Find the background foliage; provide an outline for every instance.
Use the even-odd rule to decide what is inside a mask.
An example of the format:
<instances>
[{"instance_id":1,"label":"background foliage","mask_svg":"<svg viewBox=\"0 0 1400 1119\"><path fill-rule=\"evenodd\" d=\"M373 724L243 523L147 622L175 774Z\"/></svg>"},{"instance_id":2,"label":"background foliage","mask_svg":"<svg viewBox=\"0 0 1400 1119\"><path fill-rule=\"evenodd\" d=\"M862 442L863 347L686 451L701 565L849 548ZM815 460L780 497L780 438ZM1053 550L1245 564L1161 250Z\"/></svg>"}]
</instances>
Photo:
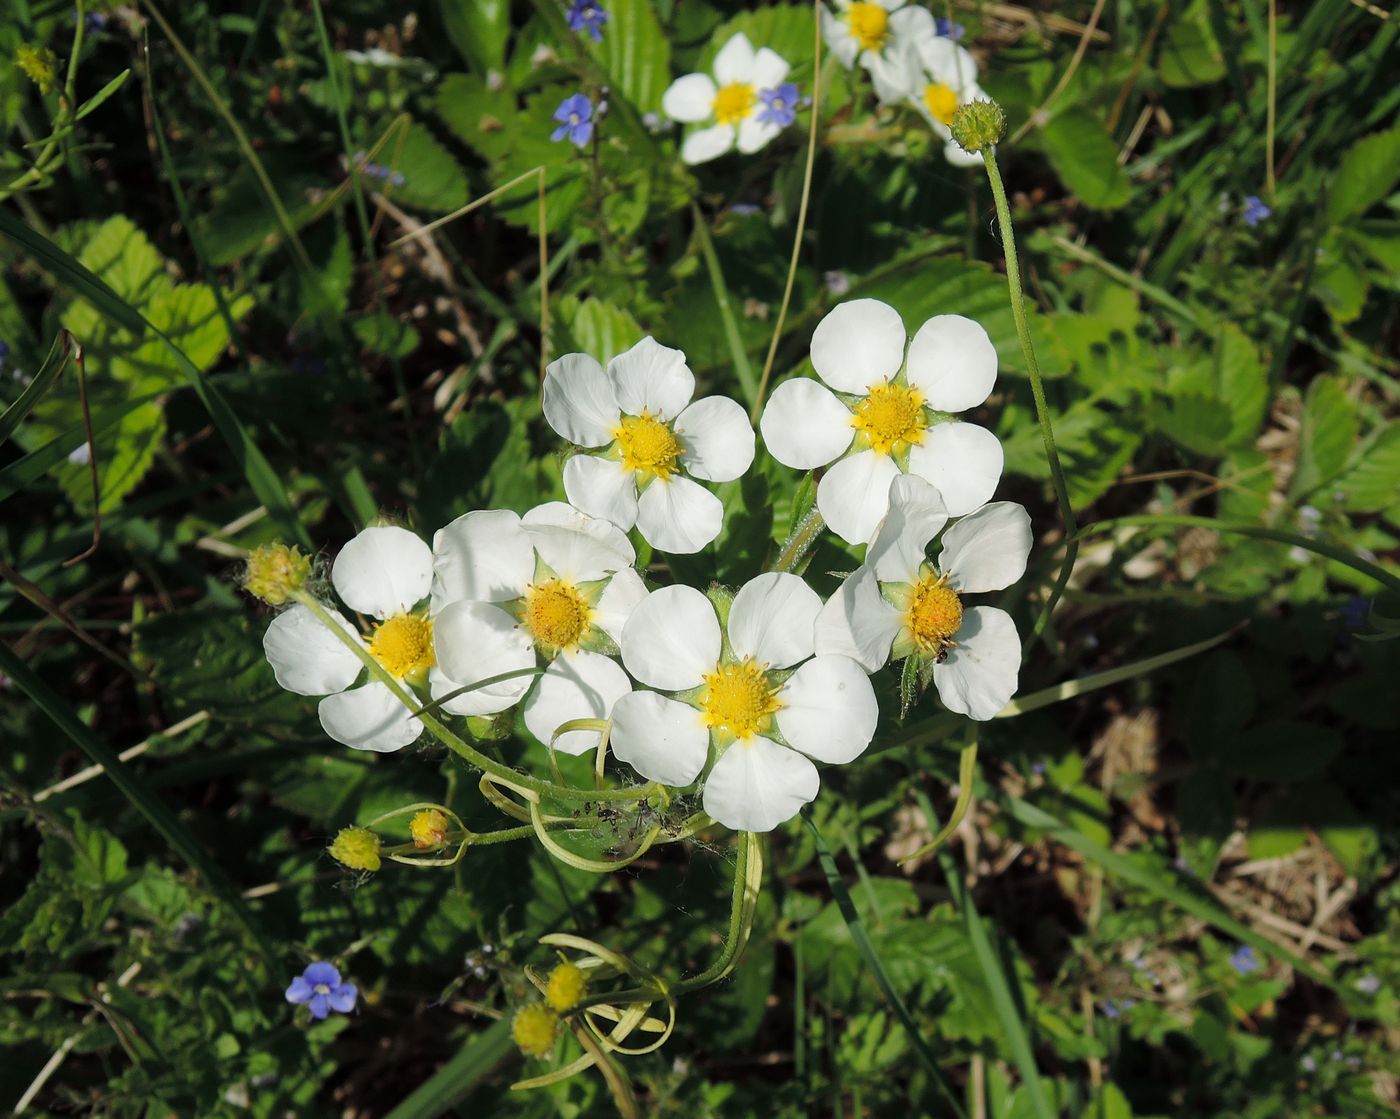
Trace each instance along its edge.
<instances>
[{"instance_id":1,"label":"background foliage","mask_svg":"<svg viewBox=\"0 0 1400 1119\"><path fill-rule=\"evenodd\" d=\"M332 550L380 511L426 530L484 504L520 510L561 495L559 451L536 406L542 340L534 178L418 242L392 241L543 165L552 284L550 354L580 349L605 359L648 332L685 351L702 387L752 400L785 282L806 158L805 128L792 128L758 157L684 170L655 114L671 77L703 66L735 28L788 57L804 93L814 81L811 8L698 0L611 0L603 43L572 36L555 1L442 0L413 12L375 1L106 7L89 13L74 78L85 115L43 146L61 104L8 63L22 44L50 47L67 69L77 12L57 0L2 0L0 104L0 186L0 435L0 735L0 1106L109 1115L612 1115L613 1100L595 1075L522 1096L506 1089L521 1070L500 1025L544 930L575 930L672 973L708 960L727 915L727 837L658 852L611 878L571 870L526 845L478 850L453 871L351 878L319 851L337 828L411 801L442 798L486 824L466 771L437 752L355 755L326 740L309 703L278 689L260 651L265 620L234 592L238 555L276 537ZM1000 151L1027 272L1034 336L1084 543L1067 593L1026 656L1021 715L982 728L974 813L938 856L899 866L949 815L967 726L924 703L901 722L890 678L880 738L861 762L828 773L811 815L772 835L758 928L734 978L682 1004L678 1032L661 1053L626 1064L646 1115L952 1114L942 1081L969 1116L1389 1115L1397 1105L1399 645L1393 636L1400 508L1400 161L1398 17L1360 0L1295 3L1116 2L1029 7L961 1L953 10L1014 130ZM802 368L812 327L841 294L883 298L912 323L949 310L983 321L1002 355L999 389L980 416L1006 443L1004 495L1028 505L1038 534L1030 574L1004 601L1029 637L1065 549L1011 314L985 176L952 168L913 115L874 114L863 79L825 64L810 217L774 377ZM761 454L753 474L725 489L726 535L673 570L690 582L747 579L787 530L800 480ZM366 994L358 1015L300 1028L280 991L311 958L335 958ZM553 108L580 87L609 103L595 146L550 143ZM1212 649L1096 688L1058 686L1220 637ZM76 366L57 373L63 329L81 344L97 466L94 498ZM825 593L852 558L828 541L810 568ZM129 753L119 779L64 780L119 749ZM345 172L356 159L387 169L350 188ZM1249 195L1272 209L1255 225L1243 220Z\"/></svg>"}]
</instances>

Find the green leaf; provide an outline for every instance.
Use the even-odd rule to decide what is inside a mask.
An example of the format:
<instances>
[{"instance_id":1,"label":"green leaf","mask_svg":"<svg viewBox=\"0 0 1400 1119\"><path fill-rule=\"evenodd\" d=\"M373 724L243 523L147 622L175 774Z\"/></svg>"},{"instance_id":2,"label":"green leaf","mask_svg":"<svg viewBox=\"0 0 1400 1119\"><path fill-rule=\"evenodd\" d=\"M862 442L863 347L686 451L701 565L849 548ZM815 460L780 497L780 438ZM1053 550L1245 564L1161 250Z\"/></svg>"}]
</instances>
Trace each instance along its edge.
<instances>
[{"instance_id":1,"label":"green leaf","mask_svg":"<svg viewBox=\"0 0 1400 1119\"><path fill-rule=\"evenodd\" d=\"M453 43L475 70L483 74L504 70L507 44L510 32L510 0L439 0L439 7L446 30Z\"/></svg>"},{"instance_id":2,"label":"green leaf","mask_svg":"<svg viewBox=\"0 0 1400 1119\"><path fill-rule=\"evenodd\" d=\"M99 107L115 93L119 90L129 76L130 70L126 69L105 84L101 90L83 103L76 113L74 119L81 120Z\"/></svg>"},{"instance_id":3,"label":"green leaf","mask_svg":"<svg viewBox=\"0 0 1400 1119\"><path fill-rule=\"evenodd\" d=\"M1326 204L1327 221L1335 223L1361 214L1392 191L1400 180L1400 128L1366 136L1350 148L1330 181Z\"/></svg>"},{"instance_id":4,"label":"green leaf","mask_svg":"<svg viewBox=\"0 0 1400 1119\"><path fill-rule=\"evenodd\" d=\"M1264 418L1269 398L1267 370L1250 338L1235 324L1227 322L1221 325L1214 350L1214 369L1219 398L1229 417L1228 441L1233 444L1252 443Z\"/></svg>"},{"instance_id":5,"label":"green leaf","mask_svg":"<svg viewBox=\"0 0 1400 1119\"><path fill-rule=\"evenodd\" d=\"M503 1018L488 1027L470 1036L459 1052L416 1090L389 1113L386 1119L432 1119L449 1111L511 1054L514 1048L510 1018Z\"/></svg>"},{"instance_id":6,"label":"green leaf","mask_svg":"<svg viewBox=\"0 0 1400 1119\"><path fill-rule=\"evenodd\" d=\"M166 425L160 403L148 403L124 414L118 423L95 438L98 481L99 510L106 514L119 507L124 497L142 480L153 463L166 434ZM92 513L94 507L90 466L85 462L68 461L61 465L57 474L58 480L76 510L84 514Z\"/></svg>"},{"instance_id":7,"label":"green leaf","mask_svg":"<svg viewBox=\"0 0 1400 1119\"><path fill-rule=\"evenodd\" d=\"M1341 751L1343 743L1339 731L1318 724L1278 718L1251 728L1223 747L1218 755L1225 771L1241 776L1278 781L1296 781L1315 776Z\"/></svg>"},{"instance_id":8,"label":"green leaf","mask_svg":"<svg viewBox=\"0 0 1400 1119\"><path fill-rule=\"evenodd\" d=\"M1354 407L1339 380L1329 376L1318 376L1311 382L1305 402L1299 439L1297 466L1289 492L1295 499L1305 496L1332 479L1341 471L1356 439L1358 423Z\"/></svg>"},{"instance_id":9,"label":"green leaf","mask_svg":"<svg viewBox=\"0 0 1400 1119\"><path fill-rule=\"evenodd\" d=\"M654 0L608 0L606 7L609 19L601 42L593 43L591 36L584 36L588 50L612 78L616 87L640 113L659 110L662 96L670 82L670 45L656 17Z\"/></svg>"},{"instance_id":10,"label":"green leaf","mask_svg":"<svg viewBox=\"0 0 1400 1119\"><path fill-rule=\"evenodd\" d=\"M1123 206L1129 200L1130 184L1126 172L1117 160L1118 148L1098 118L1085 109L1074 108L1054 118L1041 132L1041 139L1050 162L1065 185L1084 205L1097 210L1112 210Z\"/></svg>"},{"instance_id":11,"label":"green leaf","mask_svg":"<svg viewBox=\"0 0 1400 1119\"><path fill-rule=\"evenodd\" d=\"M35 374L18 399L0 414L0 445L7 441L16 428L55 382L67 365L70 357L70 340L65 334L61 333L56 336L53 344L41 367Z\"/></svg>"},{"instance_id":12,"label":"green leaf","mask_svg":"<svg viewBox=\"0 0 1400 1119\"><path fill-rule=\"evenodd\" d=\"M629 311L593 297L581 299L575 296L565 296L558 303L558 315L568 334L568 341L557 344L559 349L570 349L588 354L604 364L639 341L645 334Z\"/></svg>"},{"instance_id":13,"label":"green leaf","mask_svg":"<svg viewBox=\"0 0 1400 1119\"><path fill-rule=\"evenodd\" d=\"M1359 460L1333 482L1333 489L1340 493L1343 509L1354 512L1378 512L1394 505L1400 495L1400 422L1385 426L1362 450Z\"/></svg>"},{"instance_id":14,"label":"green leaf","mask_svg":"<svg viewBox=\"0 0 1400 1119\"><path fill-rule=\"evenodd\" d=\"M381 151L375 162L401 174L405 180L400 184L381 184L376 187L399 205L440 213L456 209L469 201L469 189L466 175L447 149L421 124L412 122L402 134L402 139L392 138Z\"/></svg>"},{"instance_id":15,"label":"green leaf","mask_svg":"<svg viewBox=\"0 0 1400 1119\"><path fill-rule=\"evenodd\" d=\"M1171 23L1163 39L1157 66L1159 76L1166 85L1174 87L1189 87L1209 84L1219 80L1226 72L1223 53L1200 4L1194 4Z\"/></svg>"}]
</instances>

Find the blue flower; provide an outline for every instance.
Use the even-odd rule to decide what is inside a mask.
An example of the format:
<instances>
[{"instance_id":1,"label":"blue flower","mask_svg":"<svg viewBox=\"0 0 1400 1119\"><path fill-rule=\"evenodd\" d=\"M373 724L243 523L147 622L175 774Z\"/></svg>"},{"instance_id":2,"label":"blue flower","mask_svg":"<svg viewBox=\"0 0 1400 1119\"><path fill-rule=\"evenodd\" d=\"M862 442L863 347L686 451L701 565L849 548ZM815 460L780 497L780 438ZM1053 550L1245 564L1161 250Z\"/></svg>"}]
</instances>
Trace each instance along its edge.
<instances>
[{"instance_id":1,"label":"blue flower","mask_svg":"<svg viewBox=\"0 0 1400 1119\"><path fill-rule=\"evenodd\" d=\"M1245 197L1242 219L1246 225L1253 227L1271 215L1271 209L1256 196Z\"/></svg>"},{"instance_id":2,"label":"blue flower","mask_svg":"<svg viewBox=\"0 0 1400 1119\"><path fill-rule=\"evenodd\" d=\"M1356 989L1369 996L1373 996L1377 994L1381 987L1382 983L1380 977L1372 973L1368 973L1356 981L1355 985Z\"/></svg>"},{"instance_id":3,"label":"blue flower","mask_svg":"<svg viewBox=\"0 0 1400 1119\"><path fill-rule=\"evenodd\" d=\"M964 37L966 29L962 24L953 22L943 17L935 17L935 36L947 37L956 42Z\"/></svg>"},{"instance_id":4,"label":"blue flower","mask_svg":"<svg viewBox=\"0 0 1400 1119\"><path fill-rule=\"evenodd\" d=\"M1132 1009L1137 1003L1136 999L1126 998L1121 1000L1106 1000L1102 1005L1102 1012L1104 1016L1112 1020L1116 1020L1125 1012Z\"/></svg>"},{"instance_id":5,"label":"blue flower","mask_svg":"<svg viewBox=\"0 0 1400 1119\"><path fill-rule=\"evenodd\" d=\"M590 141L593 131L593 106L589 98L580 92L566 98L555 111L553 119L561 123L552 133L551 140L556 141L567 139L580 148L585 147Z\"/></svg>"},{"instance_id":6,"label":"blue flower","mask_svg":"<svg viewBox=\"0 0 1400 1119\"><path fill-rule=\"evenodd\" d=\"M294 978L285 993L286 1000L293 1004L308 1004L312 1018L321 1021L333 1010L340 1013L349 1013L355 1008L358 994L355 984L342 981L339 971L331 964L323 962L315 962L307 966L302 975Z\"/></svg>"},{"instance_id":7,"label":"blue flower","mask_svg":"<svg viewBox=\"0 0 1400 1119\"><path fill-rule=\"evenodd\" d=\"M1231 966L1241 975L1248 975L1260 968L1261 964L1255 955L1252 946L1244 945L1238 948L1231 956L1229 961Z\"/></svg>"},{"instance_id":8,"label":"blue flower","mask_svg":"<svg viewBox=\"0 0 1400 1119\"><path fill-rule=\"evenodd\" d=\"M0 340L0 369L2 369L8 359L10 352L10 347L4 340Z\"/></svg>"},{"instance_id":9,"label":"blue flower","mask_svg":"<svg viewBox=\"0 0 1400 1119\"><path fill-rule=\"evenodd\" d=\"M792 83L783 83L772 89L760 91L759 96L763 106L756 115L758 123L786 127L794 122L799 94L796 85Z\"/></svg>"},{"instance_id":10,"label":"blue flower","mask_svg":"<svg viewBox=\"0 0 1400 1119\"><path fill-rule=\"evenodd\" d=\"M598 43L603 39L602 29L609 17L607 11L592 0L573 0L567 13L567 19L570 29L576 32L585 31Z\"/></svg>"}]
</instances>

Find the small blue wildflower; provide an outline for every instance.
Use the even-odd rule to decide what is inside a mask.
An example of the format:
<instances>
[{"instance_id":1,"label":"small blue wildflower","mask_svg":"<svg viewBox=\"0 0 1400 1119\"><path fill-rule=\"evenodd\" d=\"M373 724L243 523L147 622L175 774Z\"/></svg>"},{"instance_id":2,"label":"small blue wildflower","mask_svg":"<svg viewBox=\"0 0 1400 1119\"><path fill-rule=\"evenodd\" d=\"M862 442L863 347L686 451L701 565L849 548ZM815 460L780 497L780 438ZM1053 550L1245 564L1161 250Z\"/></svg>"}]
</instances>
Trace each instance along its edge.
<instances>
[{"instance_id":1,"label":"small blue wildflower","mask_svg":"<svg viewBox=\"0 0 1400 1119\"><path fill-rule=\"evenodd\" d=\"M829 293L834 296L839 297L843 296L849 291L851 284L850 278L845 272L838 270L829 270L823 273L823 283Z\"/></svg>"},{"instance_id":2,"label":"small blue wildflower","mask_svg":"<svg viewBox=\"0 0 1400 1119\"><path fill-rule=\"evenodd\" d=\"M102 13L93 12L85 15L85 30L89 33L97 33L103 31L106 27L108 20L108 16Z\"/></svg>"},{"instance_id":3,"label":"small blue wildflower","mask_svg":"<svg viewBox=\"0 0 1400 1119\"><path fill-rule=\"evenodd\" d=\"M1256 196L1245 197L1242 219L1246 225L1252 228L1271 215L1271 208L1266 205Z\"/></svg>"},{"instance_id":4,"label":"small blue wildflower","mask_svg":"<svg viewBox=\"0 0 1400 1119\"><path fill-rule=\"evenodd\" d=\"M339 971L331 964L323 962L314 962L307 967L301 976L295 977L285 992L287 1002L298 1005L307 1004L314 1019L323 1021L332 1010L341 1013L350 1013L354 1008L359 994L354 984L342 981Z\"/></svg>"},{"instance_id":5,"label":"small blue wildflower","mask_svg":"<svg viewBox=\"0 0 1400 1119\"><path fill-rule=\"evenodd\" d=\"M10 347L4 340L0 340L0 370L3 370L10 353Z\"/></svg>"},{"instance_id":6,"label":"small blue wildflower","mask_svg":"<svg viewBox=\"0 0 1400 1119\"><path fill-rule=\"evenodd\" d=\"M601 42L603 35L602 29L609 18L607 11L593 0L573 0L566 16L570 29L576 32L586 31L595 42Z\"/></svg>"},{"instance_id":7,"label":"small blue wildflower","mask_svg":"<svg viewBox=\"0 0 1400 1119\"><path fill-rule=\"evenodd\" d=\"M1112 1020L1117 1020L1125 1012L1132 1009L1137 1003L1136 999L1126 998L1121 1000L1106 1000L1102 1005L1102 1012L1104 1016Z\"/></svg>"},{"instance_id":8,"label":"small blue wildflower","mask_svg":"<svg viewBox=\"0 0 1400 1119\"><path fill-rule=\"evenodd\" d=\"M1373 973L1360 977L1355 984L1356 989L1369 996L1374 996L1380 990L1381 984L1381 978Z\"/></svg>"},{"instance_id":9,"label":"small blue wildflower","mask_svg":"<svg viewBox=\"0 0 1400 1119\"><path fill-rule=\"evenodd\" d=\"M1369 617L1369 602L1365 597L1357 595L1349 598L1343 605L1340 612L1342 622L1348 630L1358 631L1366 627Z\"/></svg>"},{"instance_id":10,"label":"small blue wildflower","mask_svg":"<svg viewBox=\"0 0 1400 1119\"><path fill-rule=\"evenodd\" d=\"M1248 975L1259 969L1262 965L1255 955L1252 946L1242 945L1232 954L1229 961L1231 966L1241 975Z\"/></svg>"},{"instance_id":11,"label":"small blue wildflower","mask_svg":"<svg viewBox=\"0 0 1400 1119\"><path fill-rule=\"evenodd\" d=\"M1316 1061L1314 1057L1310 1055L1305 1055L1300 1062L1300 1066L1306 1073L1315 1073L1317 1066Z\"/></svg>"},{"instance_id":12,"label":"small blue wildflower","mask_svg":"<svg viewBox=\"0 0 1400 1119\"><path fill-rule=\"evenodd\" d=\"M792 124L795 119L799 93L795 83L783 83L772 89L760 91L759 95L762 106L757 115L757 121L762 124L770 124L781 128Z\"/></svg>"},{"instance_id":13,"label":"small blue wildflower","mask_svg":"<svg viewBox=\"0 0 1400 1119\"><path fill-rule=\"evenodd\" d=\"M587 146L593 134L593 105L589 98L581 92L566 98L555 111L553 119L560 123L551 136L551 140L558 142L566 138L580 148Z\"/></svg>"},{"instance_id":14,"label":"small blue wildflower","mask_svg":"<svg viewBox=\"0 0 1400 1119\"><path fill-rule=\"evenodd\" d=\"M760 207L754 203L744 202L736 202L729 207L731 213L737 216L748 216L760 213Z\"/></svg>"},{"instance_id":15,"label":"small blue wildflower","mask_svg":"<svg viewBox=\"0 0 1400 1119\"><path fill-rule=\"evenodd\" d=\"M964 37L966 30L965 26L959 23L953 22L943 17L935 17L935 35L949 38L955 41L959 41Z\"/></svg>"},{"instance_id":16,"label":"small blue wildflower","mask_svg":"<svg viewBox=\"0 0 1400 1119\"><path fill-rule=\"evenodd\" d=\"M1047 764L1043 761L1035 761L1031 767L1031 772L1037 776L1043 776L1047 770Z\"/></svg>"}]
</instances>

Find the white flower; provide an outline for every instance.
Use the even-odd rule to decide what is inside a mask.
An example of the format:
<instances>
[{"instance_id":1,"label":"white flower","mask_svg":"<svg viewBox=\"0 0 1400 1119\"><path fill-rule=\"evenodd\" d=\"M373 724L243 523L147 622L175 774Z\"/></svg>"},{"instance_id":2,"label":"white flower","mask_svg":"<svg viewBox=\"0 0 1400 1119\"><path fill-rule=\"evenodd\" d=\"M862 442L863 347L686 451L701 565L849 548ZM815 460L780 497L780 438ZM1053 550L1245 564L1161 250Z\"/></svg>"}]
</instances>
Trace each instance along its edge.
<instances>
[{"instance_id":1,"label":"white flower","mask_svg":"<svg viewBox=\"0 0 1400 1119\"><path fill-rule=\"evenodd\" d=\"M427 545L410 531L390 525L364 529L343 547L332 568L332 583L341 600L354 612L380 619L366 641L342 614L327 607L335 622L362 644L394 679L416 687L426 681L436 693L462 686L436 665L432 620L414 607L428 596L432 578L432 555ZM275 618L264 636L264 650L280 686L302 695L325 696L318 707L321 724L329 736L352 748L382 752L398 750L419 738L423 725L388 687L375 679L348 691L363 670L362 661L309 607L297 604Z\"/></svg>"},{"instance_id":2,"label":"white flower","mask_svg":"<svg viewBox=\"0 0 1400 1119\"><path fill-rule=\"evenodd\" d=\"M991 498L1001 474L1005 455L995 435L978 425L955 421L951 415L983 403L996 377L997 353L982 326L957 314L928 318L912 339L905 362L905 326L896 310L875 299L860 299L837 305L818 325L811 341L811 361L820 379L835 392L808 378L791 378L774 390L759 423L768 449L777 460L796 469L815 469L841 458L818 482L817 506L831 528L850 544L864 543L887 510L891 479L904 471L918 475L936 485L952 515L967 514Z\"/></svg>"},{"instance_id":3,"label":"white flower","mask_svg":"<svg viewBox=\"0 0 1400 1119\"><path fill-rule=\"evenodd\" d=\"M623 697L613 708L611 742L613 753L649 779L680 788L695 781L705 769L712 743L719 754L704 784L703 809L717 821L735 830L768 831L790 818L819 792L819 774L809 758L832 764L848 763L867 749L879 716L874 692L861 666L846 656L814 656L813 626L821 605L820 597L797 575L769 572L750 581L735 595L728 615L727 644L715 608L702 592L682 584L654 591L636 610L624 630L621 644L624 665L636 679L672 695L640 690Z\"/></svg>"},{"instance_id":4,"label":"white flower","mask_svg":"<svg viewBox=\"0 0 1400 1119\"><path fill-rule=\"evenodd\" d=\"M935 36L912 39L902 47L899 66L906 96L944 142L944 156L954 166L973 166L983 164L981 153L968 153L952 140L950 126L956 109L973 101L989 99L979 85L977 64L971 53L947 36Z\"/></svg>"},{"instance_id":5,"label":"white flower","mask_svg":"<svg viewBox=\"0 0 1400 1119\"><path fill-rule=\"evenodd\" d=\"M681 351L664 347L649 336L610 361L606 370L592 357L578 353L563 356L548 366L543 389L543 411L550 425L562 437L583 448L606 448L601 455L576 454L565 463L563 477L566 493L575 507L627 530L635 524L653 547L672 553L694 553L713 541L721 530L723 509L719 498L691 478L720 482L735 480L748 469L754 455L754 435L744 410L730 398L715 396L691 403L695 379Z\"/></svg>"},{"instance_id":6,"label":"white flower","mask_svg":"<svg viewBox=\"0 0 1400 1119\"><path fill-rule=\"evenodd\" d=\"M1022 650L1014 623L1008 613L991 606L964 607L963 595L1002 589L1023 576L1032 542L1030 519L1022 506L1007 502L989 503L957 521L943 533L941 553L935 565L925 560L925 549L947 524L949 514L936 489L920 478L904 475L891 482L890 509L873 534L864 564L848 577L821 612L816 625L816 652L848 655L872 673L889 661L912 655L933 660L933 681L946 708L978 720L992 719L1016 692Z\"/></svg>"},{"instance_id":7,"label":"white flower","mask_svg":"<svg viewBox=\"0 0 1400 1119\"><path fill-rule=\"evenodd\" d=\"M908 94L907 69L903 55L909 45L937 36L933 15L924 8L906 5L906 0L835 0L836 12L822 7L823 34L828 45L848 70L859 60L870 74L877 97L882 103L890 104L903 100Z\"/></svg>"},{"instance_id":8,"label":"white flower","mask_svg":"<svg viewBox=\"0 0 1400 1119\"><path fill-rule=\"evenodd\" d=\"M736 33L720 50L713 61L713 77L696 72L674 80L663 96L662 109L673 120L689 123L714 122L686 136L681 148L682 161L693 165L719 157L736 145L745 154L757 152L781 132L779 125L759 121L763 106L759 95L782 84L790 65L767 46L756 51L744 33Z\"/></svg>"},{"instance_id":9,"label":"white flower","mask_svg":"<svg viewBox=\"0 0 1400 1119\"><path fill-rule=\"evenodd\" d=\"M537 682L525 675L470 692L448 702L447 709L460 714L489 714L506 710L525 696L524 721L530 732L547 745L563 723L581 718L606 719L615 701L632 687L623 669L603 651L612 651L633 608L647 593L634 567L635 551L621 530L559 501L538 506L522 517L507 510L475 511L458 518L434 535L432 604L437 654L445 672L455 680L475 681L536 666L541 657L549 664ZM597 746L597 734L575 730L561 735L553 745L563 753L581 754Z\"/></svg>"}]
</instances>

